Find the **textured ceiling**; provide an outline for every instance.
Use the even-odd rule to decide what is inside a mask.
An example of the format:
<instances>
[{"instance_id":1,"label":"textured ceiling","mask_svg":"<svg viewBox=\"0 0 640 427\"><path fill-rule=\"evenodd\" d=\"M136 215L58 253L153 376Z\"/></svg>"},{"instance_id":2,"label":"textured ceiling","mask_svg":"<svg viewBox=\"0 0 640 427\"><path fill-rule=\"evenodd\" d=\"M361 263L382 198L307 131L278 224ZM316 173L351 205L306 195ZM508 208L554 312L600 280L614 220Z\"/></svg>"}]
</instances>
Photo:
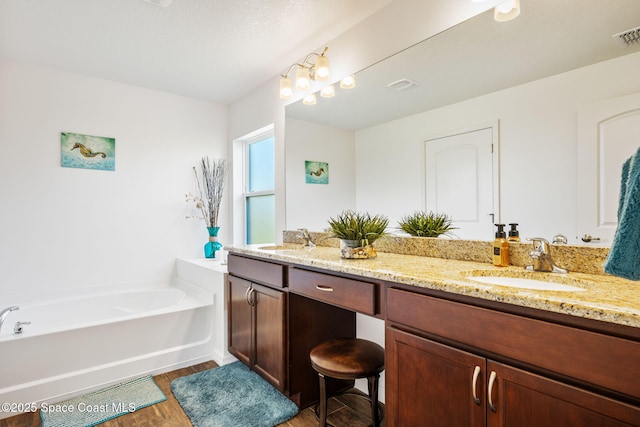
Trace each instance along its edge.
<instances>
[{"instance_id":1,"label":"textured ceiling","mask_svg":"<svg viewBox=\"0 0 640 427\"><path fill-rule=\"evenodd\" d=\"M283 71L292 63L382 8L393 0L173 0L166 9L141 0L0 0L0 58L23 61L82 74L165 91L225 104L233 102Z\"/></svg>"}]
</instances>

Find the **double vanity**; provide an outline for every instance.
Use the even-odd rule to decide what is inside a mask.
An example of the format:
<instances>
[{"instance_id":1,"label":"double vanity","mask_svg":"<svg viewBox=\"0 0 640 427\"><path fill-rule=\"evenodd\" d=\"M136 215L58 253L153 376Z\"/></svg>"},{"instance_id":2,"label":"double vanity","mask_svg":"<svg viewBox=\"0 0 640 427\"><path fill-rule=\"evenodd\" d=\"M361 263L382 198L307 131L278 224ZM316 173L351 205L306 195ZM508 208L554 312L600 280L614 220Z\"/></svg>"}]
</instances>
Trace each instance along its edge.
<instances>
[{"instance_id":1,"label":"double vanity","mask_svg":"<svg viewBox=\"0 0 640 427\"><path fill-rule=\"evenodd\" d=\"M303 247L299 243L276 246L245 246L229 248L228 268L229 350L303 408L318 399L316 375L307 358L311 347L331 337L355 336L355 312L385 320L386 386L385 426L611 426L640 426L640 284L606 275L581 273L558 274L527 271L520 266L497 268L487 263L383 252L371 260L342 260L336 247ZM349 384L333 384L338 389Z\"/></svg>"}]
</instances>

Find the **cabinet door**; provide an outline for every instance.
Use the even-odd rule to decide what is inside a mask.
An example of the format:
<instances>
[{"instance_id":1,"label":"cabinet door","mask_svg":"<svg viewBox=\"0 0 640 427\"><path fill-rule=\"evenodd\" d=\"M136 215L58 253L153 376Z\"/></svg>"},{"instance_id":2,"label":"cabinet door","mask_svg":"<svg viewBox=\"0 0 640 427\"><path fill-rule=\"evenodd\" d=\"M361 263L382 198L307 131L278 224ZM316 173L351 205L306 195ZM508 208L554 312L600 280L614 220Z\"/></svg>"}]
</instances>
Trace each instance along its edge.
<instances>
[{"instance_id":1,"label":"cabinet door","mask_svg":"<svg viewBox=\"0 0 640 427\"><path fill-rule=\"evenodd\" d=\"M254 306L255 357L252 368L282 392L285 388L285 366L286 362L285 355L285 303L286 293L256 284L252 284L253 290L249 298Z\"/></svg>"},{"instance_id":2,"label":"cabinet door","mask_svg":"<svg viewBox=\"0 0 640 427\"><path fill-rule=\"evenodd\" d=\"M521 370L495 362L489 361L487 365L487 372L496 374L495 380L488 382L488 426L531 427L564 426L588 426L609 427L636 426L640 425L640 408L635 407Z\"/></svg>"},{"instance_id":3,"label":"cabinet door","mask_svg":"<svg viewBox=\"0 0 640 427\"><path fill-rule=\"evenodd\" d=\"M386 413L385 418L387 427L477 427L485 425L486 418L484 385L486 380L485 371L486 359L454 348L450 347L389 327L386 331L386 349L387 353L386 370Z\"/></svg>"},{"instance_id":4,"label":"cabinet door","mask_svg":"<svg viewBox=\"0 0 640 427\"><path fill-rule=\"evenodd\" d=\"M252 284L249 281L230 275L228 277L228 286L229 334L229 352L250 367L253 362L252 355L253 344L252 341L252 308L249 304L248 299L248 294Z\"/></svg>"}]
</instances>

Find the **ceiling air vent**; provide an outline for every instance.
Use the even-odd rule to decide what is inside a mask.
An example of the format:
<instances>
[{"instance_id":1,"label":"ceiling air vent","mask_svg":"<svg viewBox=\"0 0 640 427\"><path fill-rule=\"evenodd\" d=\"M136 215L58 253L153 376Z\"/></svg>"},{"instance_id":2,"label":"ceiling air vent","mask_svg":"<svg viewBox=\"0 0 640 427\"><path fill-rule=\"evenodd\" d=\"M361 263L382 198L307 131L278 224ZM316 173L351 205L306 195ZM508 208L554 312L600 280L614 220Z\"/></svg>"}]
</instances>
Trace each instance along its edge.
<instances>
[{"instance_id":1,"label":"ceiling air vent","mask_svg":"<svg viewBox=\"0 0 640 427\"><path fill-rule=\"evenodd\" d=\"M404 78L399 80L392 82L387 85L387 87L395 91L401 91L409 89L413 87L420 86L420 83L410 79L409 79Z\"/></svg>"},{"instance_id":2,"label":"ceiling air vent","mask_svg":"<svg viewBox=\"0 0 640 427\"><path fill-rule=\"evenodd\" d=\"M174 0L143 0L147 2L163 8L165 8L169 6L172 2Z\"/></svg>"},{"instance_id":3,"label":"ceiling air vent","mask_svg":"<svg viewBox=\"0 0 640 427\"><path fill-rule=\"evenodd\" d=\"M620 47L626 47L630 46L634 44L640 44L640 26L632 29L616 34L612 36L616 42Z\"/></svg>"}]
</instances>

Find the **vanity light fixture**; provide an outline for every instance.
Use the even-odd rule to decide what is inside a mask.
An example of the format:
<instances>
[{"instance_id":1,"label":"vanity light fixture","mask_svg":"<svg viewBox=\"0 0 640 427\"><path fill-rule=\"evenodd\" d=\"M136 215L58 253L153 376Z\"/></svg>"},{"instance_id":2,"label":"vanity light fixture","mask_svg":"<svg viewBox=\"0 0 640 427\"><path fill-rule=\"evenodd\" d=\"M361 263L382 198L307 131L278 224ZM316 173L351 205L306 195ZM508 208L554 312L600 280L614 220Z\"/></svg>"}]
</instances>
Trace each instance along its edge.
<instances>
[{"instance_id":1,"label":"vanity light fixture","mask_svg":"<svg viewBox=\"0 0 640 427\"><path fill-rule=\"evenodd\" d=\"M286 73L281 75L280 84L280 98L285 99L290 99L293 95L293 83L289 76L297 66L295 77L296 81L295 86L297 91L307 91L311 86L311 80L326 81L330 78L329 58L325 55L329 47L325 47L321 54L313 52L306 56L302 63L295 63L290 66ZM315 61L311 62L314 57Z\"/></svg>"},{"instance_id":2,"label":"vanity light fixture","mask_svg":"<svg viewBox=\"0 0 640 427\"><path fill-rule=\"evenodd\" d=\"M520 0L507 0L497 5L494 9L494 19L499 22L506 22L511 20L519 16L520 12Z\"/></svg>"},{"instance_id":3,"label":"vanity light fixture","mask_svg":"<svg viewBox=\"0 0 640 427\"><path fill-rule=\"evenodd\" d=\"M312 81L329 81L331 73L330 74L329 58L325 55L329 47L325 47L321 54L313 52L306 56L302 63L293 63L286 72L280 76L280 99L289 99L293 97L294 91L294 85L296 91L305 92L312 88ZM355 87L355 80L353 75L349 75L340 81L340 87L344 89L349 89ZM332 83L320 89L320 96L327 98L335 96L335 89ZM315 93L304 96L303 103L307 105L315 105L317 101L316 94ZM295 86L293 80L290 76L295 68Z\"/></svg>"},{"instance_id":4,"label":"vanity light fixture","mask_svg":"<svg viewBox=\"0 0 640 427\"><path fill-rule=\"evenodd\" d=\"M511 20L517 17L520 13L520 0L506 0L499 4L494 8L494 19L499 22L506 22ZM471 2L476 3L482 3L488 0L470 0Z\"/></svg>"}]
</instances>

